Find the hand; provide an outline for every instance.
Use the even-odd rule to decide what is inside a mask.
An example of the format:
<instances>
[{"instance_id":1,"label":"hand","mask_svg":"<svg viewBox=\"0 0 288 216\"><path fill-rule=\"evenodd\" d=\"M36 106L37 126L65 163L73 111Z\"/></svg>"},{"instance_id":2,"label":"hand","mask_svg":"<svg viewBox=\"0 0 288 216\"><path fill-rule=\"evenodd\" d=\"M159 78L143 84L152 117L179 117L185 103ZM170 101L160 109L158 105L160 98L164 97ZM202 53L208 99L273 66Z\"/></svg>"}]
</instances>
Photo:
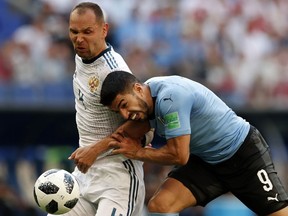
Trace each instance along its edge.
<instances>
[{"instance_id":1,"label":"hand","mask_svg":"<svg viewBox=\"0 0 288 216\"><path fill-rule=\"evenodd\" d=\"M70 160L74 160L75 163L77 167L82 173L86 173L88 170L92 165L95 160L96 160L97 156L93 150L92 151L90 146L86 146L88 147L80 147L73 152L68 159Z\"/></svg>"},{"instance_id":2,"label":"hand","mask_svg":"<svg viewBox=\"0 0 288 216\"><path fill-rule=\"evenodd\" d=\"M130 159L137 159L137 152L141 149L142 149L141 141L140 139L136 139L123 136L124 135L119 133L115 133L110 136L115 140L110 141L109 143L109 147L115 149L111 152L114 154L121 154Z\"/></svg>"}]
</instances>

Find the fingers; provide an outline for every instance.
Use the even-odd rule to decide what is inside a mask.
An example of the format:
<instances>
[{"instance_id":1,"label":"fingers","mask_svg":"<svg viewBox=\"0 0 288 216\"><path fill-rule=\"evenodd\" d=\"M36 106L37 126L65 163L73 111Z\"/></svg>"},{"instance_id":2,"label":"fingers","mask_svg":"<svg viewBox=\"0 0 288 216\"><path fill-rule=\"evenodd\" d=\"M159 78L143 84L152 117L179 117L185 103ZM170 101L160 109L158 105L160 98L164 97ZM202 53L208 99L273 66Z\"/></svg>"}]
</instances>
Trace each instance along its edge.
<instances>
[{"instance_id":1,"label":"fingers","mask_svg":"<svg viewBox=\"0 0 288 216\"><path fill-rule=\"evenodd\" d=\"M123 134L118 133L114 133L110 136L119 142L123 141L124 137Z\"/></svg>"},{"instance_id":2,"label":"fingers","mask_svg":"<svg viewBox=\"0 0 288 216\"><path fill-rule=\"evenodd\" d=\"M69 160L73 160L75 157L77 150L75 150L68 158Z\"/></svg>"},{"instance_id":3,"label":"fingers","mask_svg":"<svg viewBox=\"0 0 288 216\"><path fill-rule=\"evenodd\" d=\"M90 166L83 164L77 164L77 167L79 170L80 171L83 173L86 173L90 167Z\"/></svg>"},{"instance_id":4,"label":"fingers","mask_svg":"<svg viewBox=\"0 0 288 216\"><path fill-rule=\"evenodd\" d=\"M80 162L80 160L75 159L74 162L80 172L81 170L82 173L86 173L90 167L92 165L87 164L83 162Z\"/></svg>"},{"instance_id":5,"label":"fingers","mask_svg":"<svg viewBox=\"0 0 288 216\"><path fill-rule=\"evenodd\" d=\"M117 149L121 148L121 142L117 141L112 141L110 142L109 142L108 146L110 147L108 148Z\"/></svg>"},{"instance_id":6,"label":"fingers","mask_svg":"<svg viewBox=\"0 0 288 216\"><path fill-rule=\"evenodd\" d=\"M121 154L121 150L119 149L114 149L111 153L111 155L114 155Z\"/></svg>"},{"instance_id":7,"label":"fingers","mask_svg":"<svg viewBox=\"0 0 288 216\"><path fill-rule=\"evenodd\" d=\"M86 164L87 163L81 161L81 157L77 156L78 152L79 152L79 148L75 150L68 158L70 160L74 160L75 165L76 165L80 172L81 171L82 173L86 173L90 167L90 165Z\"/></svg>"},{"instance_id":8,"label":"fingers","mask_svg":"<svg viewBox=\"0 0 288 216\"><path fill-rule=\"evenodd\" d=\"M124 130L123 127L119 127L116 132L116 133L121 134L124 134ZM123 135L123 136L124 136L125 135Z\"/></svg>"}]
</instances>

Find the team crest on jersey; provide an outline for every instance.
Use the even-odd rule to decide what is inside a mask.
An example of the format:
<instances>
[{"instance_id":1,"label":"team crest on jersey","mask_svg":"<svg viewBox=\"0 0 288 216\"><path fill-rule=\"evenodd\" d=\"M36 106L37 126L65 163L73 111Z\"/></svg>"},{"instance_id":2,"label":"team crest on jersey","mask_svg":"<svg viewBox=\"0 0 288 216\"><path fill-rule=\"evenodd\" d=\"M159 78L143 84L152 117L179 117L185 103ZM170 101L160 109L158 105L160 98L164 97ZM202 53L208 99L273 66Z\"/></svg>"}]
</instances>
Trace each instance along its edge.
<instances>
[{"instance_id":1,"label":"team crest on jersey","mask_svg":"<svg viewBox=\"0 0 288 216\"><path fill-rule=\"evenodd\" d=\"M90 91L93 93L97 90L97 88L99 85L99 79L95 76L93 76L89 78L89 83L88 81Z\"/></svg>"}]
</instances>

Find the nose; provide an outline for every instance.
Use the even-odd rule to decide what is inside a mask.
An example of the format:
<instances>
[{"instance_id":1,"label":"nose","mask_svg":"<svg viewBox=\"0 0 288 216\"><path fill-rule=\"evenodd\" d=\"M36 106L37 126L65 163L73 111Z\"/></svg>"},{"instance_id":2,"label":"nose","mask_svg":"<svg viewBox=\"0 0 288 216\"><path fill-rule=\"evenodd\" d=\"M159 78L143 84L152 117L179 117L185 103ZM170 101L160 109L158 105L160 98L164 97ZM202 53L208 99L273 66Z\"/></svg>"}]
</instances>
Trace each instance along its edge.
<instances>
[{"instance_id":1,"label":"nose","mask_svg":"<svg viewBox=\"0 0 288 216\"><path fill-rule=\"evenodd\" d=\"M79 44L83 41L83 37L79 35L75 37L75 41L78 45Z\"/></svg>"},{"instance_id":2,"label":"nose","mask_svg":"<svg viewBox=\"0 0 288 216\"><path fill-rule=\"evenodd\" d=\"M129 112L126 110L124 109L122 109L119 111L122 117L127 120L129 119Z\"/></svg>"}]
</instances>

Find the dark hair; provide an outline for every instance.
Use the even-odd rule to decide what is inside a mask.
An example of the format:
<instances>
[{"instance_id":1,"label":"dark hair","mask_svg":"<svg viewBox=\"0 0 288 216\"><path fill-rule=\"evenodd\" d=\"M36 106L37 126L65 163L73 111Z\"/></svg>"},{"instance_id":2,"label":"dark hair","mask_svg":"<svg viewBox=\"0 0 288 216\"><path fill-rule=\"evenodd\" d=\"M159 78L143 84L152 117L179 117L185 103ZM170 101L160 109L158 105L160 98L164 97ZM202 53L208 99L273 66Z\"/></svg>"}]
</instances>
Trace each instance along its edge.
<instances>
[{"instance_id":1,"label":"dark hair","mask_svg":"<svg viewBox=\"0 0 288 216\"><path fill-rule=\"evenodd\" d=\"M77 11L77 13L80 14L84 13L87 9L91 9L94 13L97 20L101 22L103 22L105 21L104 14L101 8L98 4L90 2L83 2L81 3L80 3L73 8L71 12L75 11L76 9Z\"/></svg>"},{"instance_id":2,"label":"dark hair","mask_svg":"<svg viewBox=\"0 0 288 216\"><path fill-rule=\"evenodd\" d=\"M100 103L104 105L105 106L110 106L118 94L120 94L132 92L133 85L136 83L140 83L140 81L132 74L128 72L124 71L115 71L113 72L108 74L104 81L102 85Z\"/></svg>"}]
</instances>

